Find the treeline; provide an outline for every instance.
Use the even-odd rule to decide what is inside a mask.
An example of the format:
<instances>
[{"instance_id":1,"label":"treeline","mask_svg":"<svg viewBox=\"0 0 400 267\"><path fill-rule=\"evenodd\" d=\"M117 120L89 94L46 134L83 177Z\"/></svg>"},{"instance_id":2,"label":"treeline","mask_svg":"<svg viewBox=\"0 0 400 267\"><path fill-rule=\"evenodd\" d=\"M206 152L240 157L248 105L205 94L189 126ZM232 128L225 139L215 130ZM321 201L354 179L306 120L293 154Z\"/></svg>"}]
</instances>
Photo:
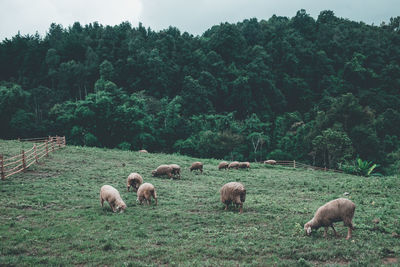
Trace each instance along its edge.
<instances>
[{"instance_id":1,"label":"treeline","mask_svg":"<svg viewBox=\"0 0 400 267\"><path fill-rule=\"evenodd\" d=\"M133 27L128 22L112 27L94 23L83 26L77 22L67 28L52 23L46 36L17 35L0 43L0 138L30 137L53 134L66 135L70 144L138 150L142 148L160 152L177 152L196 156L243 160L294 159L331 168L338 168L340 164L359 158L381 164L380 172L391 173L400 171L400 17L393 18L386 24L372 26L336 17L332 11L322 11L316 21L302 9L292 18L273 16L267 20L248 19L236 24L224 23L212 27L201 36L194 36L173 27L157 32L143 26Z\"/></svg>"}]
</instances>

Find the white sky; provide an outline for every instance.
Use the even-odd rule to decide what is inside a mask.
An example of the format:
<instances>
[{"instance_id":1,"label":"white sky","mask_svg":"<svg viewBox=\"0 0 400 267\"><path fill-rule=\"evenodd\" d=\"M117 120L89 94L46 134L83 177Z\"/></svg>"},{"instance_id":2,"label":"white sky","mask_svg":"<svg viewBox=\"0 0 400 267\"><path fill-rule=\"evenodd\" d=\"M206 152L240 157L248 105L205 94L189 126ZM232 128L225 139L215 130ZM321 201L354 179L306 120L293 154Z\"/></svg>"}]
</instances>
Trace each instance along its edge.
<instances>
[{"instance_id":1,"label":"white sky","mask_svg":"<svg viewBox=\"0 0 400 267\"><path fill-rule=\"evenodd\" d=\"M388 22L390 18L400 16L400 0L256 0L0 0L0 42L5 38L10 38L19 32L23 35L39 33L42 37L46 34L51 23L63 24L64 29L77 21L84 25L96 21L104 25L115 25L128 20L135 28L140 20L144 26L157 31L173 26L177 27L182 32L186 31L195 35L200 35L212 26L224 22L235 23L249 18L268 19L274 14L281 16L293 17L299 9L305 9L312 17L317 18L321 10L332 10L337 17L341 17L356 21L362 21L368 24L380 25L382 21Z\"/></svg>"}]
</instances>

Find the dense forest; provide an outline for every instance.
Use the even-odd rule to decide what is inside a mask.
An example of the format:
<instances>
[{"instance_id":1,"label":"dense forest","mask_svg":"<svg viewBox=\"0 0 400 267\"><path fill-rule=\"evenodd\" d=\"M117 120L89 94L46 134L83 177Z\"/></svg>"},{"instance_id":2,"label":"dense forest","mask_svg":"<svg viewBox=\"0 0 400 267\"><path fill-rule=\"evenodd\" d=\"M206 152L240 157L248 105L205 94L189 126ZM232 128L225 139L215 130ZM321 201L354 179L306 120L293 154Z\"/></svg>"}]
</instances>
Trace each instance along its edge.
<instances>
[{"instance_id":1,"label":"dense forest","mask_svg":"<svg viewBox=\"0 0 400 267\"><path fill-rule=\"evenodd\" d=\"M336 17L332 11L322 11L316 20L301 9L293 18L273 16L267 20L248 19L235 24L222 23L209 29L198 37L173 27L157 32L140 24L134 28L128 21L112 27L94 23L83 26L78 22L67 28L53 23L44 37L37 35L17 35L0 43L0 138L35 137L53 134L66 135L69 144L138 150L143 148L152 152L179 153L193 156L258 161L269 158L295 160L332 168L348 168L358 159L379 164L379 172L386 174L400 172L400 17L392 18L389 22L376 26Z\"/></svg>"}]
</instances>

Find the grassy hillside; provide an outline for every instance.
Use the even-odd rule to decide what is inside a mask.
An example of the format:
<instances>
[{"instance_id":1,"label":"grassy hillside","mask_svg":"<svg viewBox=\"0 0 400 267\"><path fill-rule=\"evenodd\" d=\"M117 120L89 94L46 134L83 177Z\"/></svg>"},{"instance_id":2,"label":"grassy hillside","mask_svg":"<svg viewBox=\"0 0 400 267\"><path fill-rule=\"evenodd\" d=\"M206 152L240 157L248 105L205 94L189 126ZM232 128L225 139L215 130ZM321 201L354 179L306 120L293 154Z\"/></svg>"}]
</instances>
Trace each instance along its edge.
<instances>
[{"instance_id":1,"label":"grassy hillside","mask_svg":"<svg viewBox=\"0 0 400 267\"><path fill-rule=\"evenodd\" d=\"M302 170L253 164L251 170L217 171L218 159L201 159L205 165L203 175L189 171L190 164L197 159L179 155L151 154L113 150L69 146L54 153L40 165L34 165L25 173L19 174L0 182L0 265L54 265L58 264L89 265L182 265L186 266L245 265L263 266L278 265L326 265L368 264L377 265L389 262L398 262L400 250L400 208L400 177L366 178L334 173ZM323 228L313 233L311 237L304 236L303 226L313 215L317 208L328 201L342 196L346 192L351 193L348 197L356 203L353 238L348 241L344 239L347 232L342 223L338 223L336 228L342 237L335 239L330 228L328 238L323 238ZM159 199L159 206L141 206L136 203L136 193L126 192L125 181L130 172L141 173L145 181L155 185ZM228 181L241 181L247 189L247 196L242 215L235 210L224 211L219 199L219 188ZM106 183L117 188L128 207L124 214L113 214L108 204L101 208L99 198L99 188ZM151 170L163 163L176 163L183 167L182 180L151 177ZM0 151L6 155L12 155L19 151L24 144L8 141L0 141Z\"/></svg>"}]
</instances>

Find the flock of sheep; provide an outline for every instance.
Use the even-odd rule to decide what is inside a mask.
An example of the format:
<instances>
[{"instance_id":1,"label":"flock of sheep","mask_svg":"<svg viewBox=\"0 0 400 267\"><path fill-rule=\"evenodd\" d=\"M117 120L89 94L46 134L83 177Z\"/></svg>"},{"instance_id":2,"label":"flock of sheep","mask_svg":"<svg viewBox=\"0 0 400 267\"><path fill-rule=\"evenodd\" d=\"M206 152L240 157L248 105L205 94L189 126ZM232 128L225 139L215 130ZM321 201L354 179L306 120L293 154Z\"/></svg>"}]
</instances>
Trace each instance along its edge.
<instances>
[{"instance_id":1,"label":"flock of sheep","mask_svg":"<svg viewBox=\"0 0 400 267\"><path fill-rule=\"evenodd\" d=\"M356 205L351 201L344 198L338 198L327 203L319 208L312 219L304 225L304 229L307 235L311 234L312 229L317 229L324 226L324 237L326 237L329 226L333 229L335 236L338 236L332 223L343 221L344 225L348 227L348 233L346 239L350 239L354 228L352 222ZM220 188L220 198L222 203L225 204L225 210L227 210L229 205L233 203L236 207L239 207L239 213L243 213L243 206L246 196L246 190L242 183L236 182L229 182ZM144 200L150 206L152 197L155 202L157 206L157 196L155 188L151 183L144 183L142 176L137 173L131 173L128 177L126 182L128 193L131 187L137 194L137 200L142 204ZM104 200L108 202L113 212L123 212L127 207L120 195L117 189L109 185L103 185L100 190L100 196L101 206L103 207ZM179 165L174 164L168 165L161 165L151 172L153 176L157 176L166 175L170 178L181 178L181 169ZM229 169L250 168L250 162L241 162L235 161L230 163L223 161L218 164L218 169ZM190 166L190 171L198 170L203 174L203 163L199 162L195 162ZM276 163L274 160L268 160L263 163L274 165Z\"/></svg>"}]
</instances>

